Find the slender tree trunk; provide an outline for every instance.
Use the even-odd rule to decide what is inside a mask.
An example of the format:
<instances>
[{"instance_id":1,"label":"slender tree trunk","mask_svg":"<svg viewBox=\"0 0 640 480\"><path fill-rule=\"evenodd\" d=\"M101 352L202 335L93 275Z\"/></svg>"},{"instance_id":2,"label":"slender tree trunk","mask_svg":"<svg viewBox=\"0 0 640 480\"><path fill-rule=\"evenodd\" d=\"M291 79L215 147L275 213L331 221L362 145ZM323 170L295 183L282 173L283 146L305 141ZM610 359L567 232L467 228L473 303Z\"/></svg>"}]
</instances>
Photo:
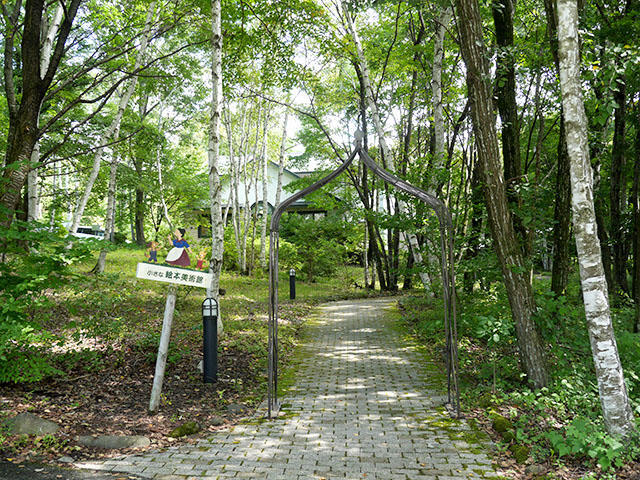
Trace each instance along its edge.
<instances>
[{"instance_id":1,"label":"slender tree trunk","mask_svg":"<svg viewBox=\"0 0 640 480\"><path fill-rule=\"evenodd\" d=\"M485 183L485 199L494 246L499 260L513 316L522 366L530 381L536 389L545 386L548 380L544 360L543 348L532 317L535 310L535 305L531 283L521 249L517 241L508 204L503 172L500 164L497 132L493 110L488 53L484 43L483 30L477 0L456 0L462 53L467 69L467 83L472 104L473 126Z\"/></svg>"},{"instance_id":2,"label":"slender tree trunk","mask_svg":"<svg viewBox=\"0 0 640 480\"><path fill-rule=\"evenodd\" d=\"M162 151L160 143L156 150L156 166L158 174L158 184L162 208L162 212L165 219L170 229L170 231L174 231L173 223L170 218L164 194L164 187L161 162ZM164 103L161 103L159 110L158 123L158 130L161 130L161 126L163 125L163 119ZM156 234L157 236L157 229Z\"/></svg>"},{"instance_id":3,"label":"slender tree trunk","mask_svg":"<svg viewBox=\"0 0 640 480\"><path fill-rule=\"evenodd\" d=\"M557 295L564 295L568 282L570 257L569 256L571 212L571 194L569 161L566 142L566 129L564 112L560 106L560 127L557 154L556 191L554 210L553 250L554 254L553 258L551 290ZM559 71L559 64L557 34L557 18L554 0L544 0L545 9L550 47L557 71Z\"/></svg>"},{"instance_id":4,"label":"slender tree trunk","mask_svg":"<svg viewBox=\"0 0 640 480\"><path fill-rule=\"evenodd\" d=\"M611 166L610 191L611 239L613 258L613 275L616 286L624 292L629 294L629 288L627 278L625 238L622 216L622 212L626 203L625 152L626 92L624 78L620 78L617 83L617 90L613 96L617 105L614 114L614 129Z\"/></svg>"},{"instance_id":5,"label":"slender tree trunk","mask_svg":"<svg viewBox=\"0 0 640 480\"><path fill-rule=\"evenodd\" d=\"M145 246L146 242L144 230L144 201L145 197L143 189L137 188L135 192L135 206L134 204L135 212L134 220L135 232L135 239L137 244L141 246Z\"/></svg>"},{"instance_id":6,"label":"slender tree trunk","mask_svg":"<svg viewBox=\"0 0 640 480\"><path fill-rule=\"evenodd\" d=\"M110 169L110 177L108 187L108 194L107 211L105 221L105 239L113 242L114 238L115 220L116 187L117 168L118 164L116 153L112 153L112 159ZM107 249L102 249L100 252L98 261L96 265L92 270L92 273L103 274L106 264Z\"/></svg>"},{"instance_id":7,"label":"slender tree trunk","mask_svg":"<svg viewBox=\"0 0 640 480\"><path fill-rule=\"evenodd\" d=\"M581 91L579 43L578 32L578 13L576 0L558 0L558 34L560 61L560 79L563 106L567 122L567 142L570 161L574 228L586 316L606 428L610 434L626 436L634 429L634 421L624 379L611 320L607 287L603 270L595 217L592 170L589 157L587 123Z\"/></svg>"},{"instance_id":8,"label":"slender tree trunk","mask_svg":"<svg viewBox=\"0 0 640 480\"><path fill-rule=\"evenodd\" d=\"M491 4L498 48L496 71L496 88L495 97L502 124L501 140L503 161L507 195L509 201L515 231L525 255L530 256L531 252L528 247L527 236L527 230L519 216L513 211L520 207L521 199L516 190L522 179L522 168L520 150L520 131L516 93L516 85L515 64L513 55L514 41L514 27L513 23L514 7L514 0L499 0Z\"/></svg>"},{"instance_id":9,"label":"slender tree trunk","mask_svg":"<svg viewBox=\"0 0 640 480\"><path fill-rule=\"evenodd\" d=\"M635 135L635 155L633 185L632 205L633 211L633 229L634 233L632 242L634 263L633 264L633 297L635 305L635 319L633 327L633 333L640 333L640 104L636 105L636 122L637 120Z\"/></svg>"},{"instance_id":10,"label":"slender tree trunk","mask_svg":"<svg viewBox=\"0 0 640 480\"><path fill-rule=\"evenodd\" d=\"M286 153L287 131L289 113L288 109L285 113L283 124L283 131L281 139L280 151L279 158L279 164L276 193L274 209L278 207L281 201L282 183L283 175L286 164Z\"/></svg>"},{"instance_id":11,"label":"slender tree trunk","mask_svg":"<svg viewBox=\"0 0 640 480\"><path fill-rule=\"evenodd\" d=\"M267 140L268 124L271 116L267 113L263 127L263 133L261 153L262 167L262 218L260 246L260 256L261 266L264 271L268 268L267 261L266 245L267 243L267 228L269 213L268 190L268 168L269 162L268 157Z\"/></svg>"},{"instance_id":12,"label":"slender tree trunk","mask_svg":"<svg viewBox=\"0 0 640 480\"><path fill-rule=\"evenodd\" d=\"M221 0L213 0L211 24L212 32L212 81L211 118L209 128L208 157L209 169L208 175L209 181L209 194L212 234L212 251L209 269L212 274L212 280L207 289L207 297L212 298L219 304L219 288L223 262L224 244L224 226L222 222L221 199L221 194L219 170L220 122L222 103L222 43L221 20ZM219 310L217 323L219 336L223 332L222 315Z\"/></svg>"},{"instance_id":13,"label":"slender tree trunk","mask_svg":"<svg viewBox=\"0 0 640 480\"><path fill-rule=\"evenodd\" d=\"M480 238L482 226L482 191L481 180L482 174L480 161L475 160L473 170L471 184L471 229L468 248L465 252L465 259L469 262L479 254ZM469 270L464 273L464 291L467 293L472 293L477 276L474 270Z\"/></svg>"},{"instance_id":14,"label":"slender tree trunk","mask_svg":"<svg viewBox=\"0 0 640 480\"><path fill-rule=\"evenodd\" d=\"M70 232L75 233L80 223L95 181L99 173L102 157L106 144L111 140L117 141L119 136L121 121L130 99L134 92L137 84L138 77L133 75L119 100L119 106L116 114L107 130L102 134L98 143L99 147L96 151L91 171L86 184L82 195L79 199L73 217ZM156 3L152 2L149 6L147 13L143 38L135 60L134 71L139 68L146 54L151 35L151 29Z\"/></svg>"},{"instance_id":15,"label":"slender tree trunk","mask_svg":"<svg viewBox=\"0 0 640 480\"><path fill-rule=\"evenodd\" d=\"M211 97L211 121L209 125L209 144L208 148L209 166L209 203L211 207L211 259L209 263L209 270L212 274L211 284L207 288L207 297L212 298L219 304L220 276L222 272L222 259L224 252L224 226L222 222L222 212L220 196L220 175L218 169L218 165L220 154L220 115L222 108L222 44L221 11L221 0L213 0L211 6L211 30L212 34L211 57L211 79L213 87ZM222 335L222 314L218 312L218 335Z\"/></svg>"},{"instance_id":16,"label":"slender tree trunk","mask_svg":"<svg viewBox=\"0 0 640 480\"><path fill-rule=\"evenodd\" d=\"M371 85L368 66L359 37L344 1L342 2L343 16L355 46L363 84L366 99L373 118L375 128L379 138L379 142L384 158L391 164L393 161L391 150L386 142L384 130ZM415 264L422 266L424 262L418 245L416 249L417 241L415 234L407 232L407 237L412 247L411 251L414 256ZM402 200L398 200L398 214L402 215L407 209ZM421 273L421 277L425 289L429 291L429 282L426 273ZM388 289L391 282L385 282ZM393 213L389 210L389 214ZM426 278L427 282L423 282Z\"/></svg>"},{"instance_id":17,"label":"slender tree trunk","mask_svg":"<svg viewBox=\"0 0 640 480\"><path fill-rule=\"evenodd\" d=\"M444 58L444 39L446 31L451 21L453 13L451 7L449 6L443 8L438 20L434 42L434 58L432 68L432 77L431 82L433 114L434 138L434 171L438 172L440 168L444 165L445 149L446 145L445 138L445 122L443 112L442 89L442 66Z\"/></svg>"},{"instance_id":18,"label":"slender tree trunk","mask_svg":"<svg viewBox=\"0 0 640 480\"><path fill-rule=\"evenodd\" d=\"M593 163L594 191L594 204L598 238L600 244L603 268L606 281L608 288L613 288L614 284L614 280L612 274L612 270L611 253L609 243L609 238L605 222L606 214L606 209L600 193L600 161L596 159Z\"/></svg>"}]
</instances>

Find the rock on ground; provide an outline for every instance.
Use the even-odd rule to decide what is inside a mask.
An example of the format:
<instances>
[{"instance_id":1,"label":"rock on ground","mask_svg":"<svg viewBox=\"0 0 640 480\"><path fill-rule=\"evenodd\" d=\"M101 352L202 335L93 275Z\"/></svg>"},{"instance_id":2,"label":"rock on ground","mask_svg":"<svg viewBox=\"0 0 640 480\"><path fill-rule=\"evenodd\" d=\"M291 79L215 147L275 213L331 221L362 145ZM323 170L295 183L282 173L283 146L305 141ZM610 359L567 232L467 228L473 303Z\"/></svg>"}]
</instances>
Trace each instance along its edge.
<instances>
[{"instance_id":1,"label":"rock on ground","mask_svg":"<svg viewBox=\"0 0 640 480\"><path fill-rule=\"evenodd\" d=\"M48 434L55 434L60 428L56 423L39 417L31 413L21 413L5 422L5 426L7 426L10 432L14 434L21 434L42 436Z\"/></svg>"}]
</instances>

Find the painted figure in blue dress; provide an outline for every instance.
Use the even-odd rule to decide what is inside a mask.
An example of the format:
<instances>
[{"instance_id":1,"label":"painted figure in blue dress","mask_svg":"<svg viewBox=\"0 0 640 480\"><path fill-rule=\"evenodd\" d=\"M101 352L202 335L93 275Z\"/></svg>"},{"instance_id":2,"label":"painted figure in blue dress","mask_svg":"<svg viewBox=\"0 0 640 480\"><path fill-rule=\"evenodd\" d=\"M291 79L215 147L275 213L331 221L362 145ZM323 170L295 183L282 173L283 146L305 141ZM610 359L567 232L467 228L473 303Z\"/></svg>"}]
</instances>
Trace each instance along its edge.
<instances>
[{"instance_id":1,"label":"painted figure in blue dress","mask_svg":"<svg viewBox=\"0 0 640 480\"><path fill-rule=\"evenodd\" d=\"M186 231L182 228L177 228L173 234L175 238L168 237L169 241L172 242L173 248L168 253L165 261L172 265L189 267L191 263L188 252L192 253L189 245L183 238Z\"/></svg>"}]
</instances>

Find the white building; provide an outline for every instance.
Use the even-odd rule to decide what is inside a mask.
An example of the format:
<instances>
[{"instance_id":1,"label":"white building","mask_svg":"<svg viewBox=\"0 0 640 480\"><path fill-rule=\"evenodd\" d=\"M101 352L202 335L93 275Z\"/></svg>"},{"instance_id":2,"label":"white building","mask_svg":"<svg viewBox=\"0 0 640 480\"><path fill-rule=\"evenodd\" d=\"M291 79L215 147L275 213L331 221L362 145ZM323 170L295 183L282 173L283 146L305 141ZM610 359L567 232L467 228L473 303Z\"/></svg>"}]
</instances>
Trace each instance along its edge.
<instances>
[{"instance_id":1,"label":"white building","mask_svg":"<svg viewBox=\"0 0 640 480\"><path fill-rule=\"evenodd\" d=\"M248 185L244 179L240 179L238 186L238 202L239 208L242 212L247 204L252 209L257 207L260 214L263 208L263 187L261 178L255 184L251 181ZM266 201L268 212L272 213L275 208L279 166L273 162L269 162L267 170L267 194ZM327 211L302 198L287 207L286 211L316 218L327 215ZM282 178L282 188L280 198L281 203L298 191L288 191L285 187L290 184L315 172L294 172L284 168ZM223 176L221 180L221 198L223 214L229 207L227 222L231 221L233 205L228 205L230 198L231 184L229 176ZM207 222L203 222L207 225L198 226L197 232L190 232L198 238L210 237L210 228ZM202 219L210 219L209 211L202 211Z\"/></svg>"}]
</instances>

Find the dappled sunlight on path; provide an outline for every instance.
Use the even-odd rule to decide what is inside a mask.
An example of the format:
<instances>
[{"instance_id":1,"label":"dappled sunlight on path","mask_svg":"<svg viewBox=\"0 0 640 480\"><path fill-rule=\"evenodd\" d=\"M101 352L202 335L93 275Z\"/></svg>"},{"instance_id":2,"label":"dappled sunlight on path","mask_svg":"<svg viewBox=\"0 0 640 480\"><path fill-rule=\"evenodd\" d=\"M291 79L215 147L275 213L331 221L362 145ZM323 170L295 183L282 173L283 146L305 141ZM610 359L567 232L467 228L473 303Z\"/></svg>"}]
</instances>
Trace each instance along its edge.
<instances>
[{"instance_id":1,"label":"dappled sunlight on path","mask_svg":"<svg viewBox=\"0 0 640 480\"><path fill-rule=\"evenodd\" d=\"M283 400L281 417L275 420L250 422L217 434L195 446L182 446L158 452L112 460L99 464L84 466L163 479L193 478L308 479L337 479L442 480L472 478L488 478L494 476L487 454L489 441L472 430L464 421L451 420L443 407L446 397L442 390L443 377L428 360L403 344L399 334L392 328L386 310L394 304L392 298L359 301L338 302L322 306L321 313L309 332L295 382Z\"/></svg>"}]
</instances>

